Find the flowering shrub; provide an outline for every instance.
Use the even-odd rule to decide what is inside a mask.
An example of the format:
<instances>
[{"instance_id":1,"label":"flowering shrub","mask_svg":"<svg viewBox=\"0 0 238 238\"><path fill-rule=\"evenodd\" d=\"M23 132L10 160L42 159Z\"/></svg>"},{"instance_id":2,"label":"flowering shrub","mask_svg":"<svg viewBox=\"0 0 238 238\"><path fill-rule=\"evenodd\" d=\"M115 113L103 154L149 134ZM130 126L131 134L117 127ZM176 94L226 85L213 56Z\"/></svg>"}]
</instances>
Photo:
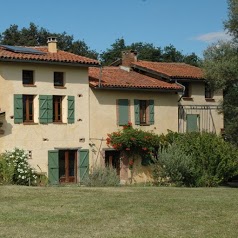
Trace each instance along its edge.
<instances>
[{"instance_id":1,"label":"flowering shrub","mask_svg":"<svg viewBox=\"0 0 238 238\"><path fill-rule=\"evenodd\" d=\"M106 141L107 141L107 145L110 146L116 150L120 151L127 155L130 159L129 164L129 168L133 169L132 168L134 163L134 159L135 155L140 155L142 159L142 164L146 166L146 163L143 163L143 159L147 159L151 157L151 154L156 155L158 150L160 146L160 137L156 134L151 132L145 131L143 131L139 129L135 129L133 128L131 123L126 124L128 125L123 126L123 129L119 131L110 133L107 138Z\"/></svg>"},{"instance_id":2,"label":"flowering shrub","mask_svg":"<svg viewBox=\"0 0 238 238\"><path fill-rule=\"evenodd\" d=\"M14 150L10 151L6 151L6 152L2 154L1 158L2 162L1 164L5 164L4 172L2 168L2 172L0 169L0 173L4 173L5 170L9 168L13 168L13 171L11 181L13 184L24 185L36 185L36 182L37 176L33 169L30 166L28 162L28 156L27 154L24 150L16 148Z\"/></svg>"}]
</instances>

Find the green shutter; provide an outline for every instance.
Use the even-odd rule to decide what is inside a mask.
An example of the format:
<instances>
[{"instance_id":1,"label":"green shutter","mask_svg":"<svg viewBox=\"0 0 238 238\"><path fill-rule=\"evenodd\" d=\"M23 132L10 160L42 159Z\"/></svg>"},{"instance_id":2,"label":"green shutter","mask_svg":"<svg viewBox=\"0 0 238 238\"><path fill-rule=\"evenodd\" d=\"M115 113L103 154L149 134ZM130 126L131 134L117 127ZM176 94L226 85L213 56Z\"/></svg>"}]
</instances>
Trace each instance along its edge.
<instances>
[{"instance_id":1,"label":"green shutter","mask_svg":"<svg viewBox=\"0 0 238 238\"><path fill-rule=\"evenodd\" d=\"M199 119L199 115L195 114L189 114L186 116L187 122L187 132L192 132L196 131L195 132L199 131L199 124L198 126Z\"/></svg>"},{"instance_id":2,"label":"green shutter","mask_svg":"<svg viewBox=\"0 0 238 238\"><path fill-rule=\"evenodd\" d=\"M75 100L74 96L68 96L68 123L74 123L75 121Z\"/></svg>"},{"instance_id":3,"label":"green shutter","mask_svg":"<svg viewBox=\"0 0 238 238\"><path fill-rule=\"evenodd\" d=\"M89 150L87 149L82 149L78 151L78 172L81 184L88 176L89 172Z\"/></svg>"},{"instance_id":4,"label":"green shutter","mask_svg":"<svg viewBox=\"0 0 238 238\"><path fill-rule=\"evenodd\" d=\"M52 95L48 95L47 98L47 115L48 123L53 123L53 97Z\"/></svg>"},{"instance_id":5,"label":"green shutter","mask_svg":"<svg viewBox=\"0 0 238 238\"><path fill-rule=\"evenodd\" d=\"M14 123L19 124L17 123L22 123L23 121L23 96L20 94L15 94L14 97Z\"/></svg>"},{"instance_id":6,"label":"green shutter","mask_svg":"<svg viewBox=\"0 0 238 238\"><path fill-rule=\"evenodd\" d=\"M59 154L58 150L51 150L49 151L48 152L48 178L49 184L54 185L60 184L59 183Z\"/></svg>"},{"instance_id":7,"label":"green shutter","mask_svg":"<svg viewBox=\"0 0 238 238\"><path fill-rule=\"evenodd\" d=\"M140 101L137 99L135 99L134 102L134 107L135 121L135 125L140 125Z\"/></svg>"},{"instance_id":8,"label":"green shutter","mask_svg":"<svg viewBox=\"0 0 238 238\"><path fill-rule=\"evenodd\" d=\"M51 95L39 95L39 122L43 124L50 123L54 122L53 121L53 96Z\"/></svg>"},{"instance_id":9,"label":"green shutter","mask_svg":"<svg viewBox=\"0 0 238 238\"><path fill-rule=\"evenodd\" d=\"M154 124L154 100L149 100L149 124L152 125Z\"/></svg>"},{"instance_id":10,"label":"green shutter","mask_svg":"<svg viewBox=\"0 0 238 238\"><path fill-rule=\"evenodd\" d=\"M119 125L124 125L128 124L129 120L129 100L127 99L118 99L118 121Z\"/></svg>"}]
</instances>

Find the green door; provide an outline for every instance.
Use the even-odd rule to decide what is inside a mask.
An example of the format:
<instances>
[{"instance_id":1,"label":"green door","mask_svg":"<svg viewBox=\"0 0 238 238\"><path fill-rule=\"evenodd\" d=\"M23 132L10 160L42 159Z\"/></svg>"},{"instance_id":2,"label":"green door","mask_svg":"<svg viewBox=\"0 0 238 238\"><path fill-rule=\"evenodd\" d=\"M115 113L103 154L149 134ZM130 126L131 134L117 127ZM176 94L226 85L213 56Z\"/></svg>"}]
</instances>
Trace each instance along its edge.
<instances>
[{"instance_id":1,"label":"green door","mask_svg":"<svg viewBox=\"0 0 238 238\"><path fill-rule=\"evenodd\" d=\"M187 120L187 130L185 131L190 132L198 132L199 130L199 115L195 114L187 114L186 118Z\"/></svg>"},{"instance_id":2,"label":"green door","mask_svg":"<svg viewBox=\"0 0 238 238\"><path fill-rule=\"evenodd\" d=\"M87 149L82 149L78 151L78 170L80 182L83 182L84 179L86 179L89 173L89 150Z\"/></svg>"},{"instance_id":3,"label":"green door","mask_svg":"<svg viewBox=\"0 0 238 238\"><path fill-rule=\"evenodd\" d=\"M60 184L59 183L59 154L58 150L51 150L49 151L48 152L48 176L49 184L54 185Z\"/></svg>"}]
</instances>

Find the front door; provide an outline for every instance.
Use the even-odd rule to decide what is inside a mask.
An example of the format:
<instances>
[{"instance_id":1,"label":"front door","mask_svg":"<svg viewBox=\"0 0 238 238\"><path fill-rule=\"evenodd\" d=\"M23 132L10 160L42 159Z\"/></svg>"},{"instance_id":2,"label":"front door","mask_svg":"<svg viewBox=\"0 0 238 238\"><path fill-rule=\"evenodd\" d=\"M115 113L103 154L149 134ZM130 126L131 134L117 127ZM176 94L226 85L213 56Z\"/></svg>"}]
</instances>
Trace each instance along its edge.
<instances>
[{"instance_id":1,"label":"front door","mask_svg":"<svg viewBox=\"0 0 238 238\"><path fill-rule=\"evenodd\" d=\"M75 150L61 150L63 151L59 151L59 179L60 183L76 183L77 181L77 151Z\"/></svg>"}]
</instances>

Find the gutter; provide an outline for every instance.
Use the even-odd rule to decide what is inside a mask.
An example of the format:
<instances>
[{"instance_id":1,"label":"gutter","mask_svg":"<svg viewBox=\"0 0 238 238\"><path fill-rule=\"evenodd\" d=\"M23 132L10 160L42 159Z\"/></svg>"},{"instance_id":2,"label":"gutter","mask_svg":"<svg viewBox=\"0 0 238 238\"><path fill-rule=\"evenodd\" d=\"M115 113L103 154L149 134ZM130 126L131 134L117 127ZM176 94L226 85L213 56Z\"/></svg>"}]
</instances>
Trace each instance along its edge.
<instances>
[{"instance_id":1,"label":"gutter","mask_svg":"<svg viewBox=\"0 0 238 238\"><path fill-rule=\"evenodd\" d=\"M155 91L160 92L169 92L169 93L174 92L178 92L181 90L173 89L160 89L154 88L156 89L150 88L152 89L144 88L124 88L120 87L122 88L111 87L107 87L97 86L99 87L90 86L94 89L99 90L112 90L117 91L115 90L126 91L144 91L157 92Z\"/></svg>"},{"instance_id":2,"label":"gutter","mask_svg":"<svg viewBox=\"0 0 238 238\"><path fill-rule=\"evenodd\" d=\"M66 66L85 67L100 67L100 65L99 64L91 63L92 64L88 63L74 63L68 62L70 63L65 62L51 61L44 60L44 61L31 60L27 60L11 59L6 59L0 58L0 62L10 62L27 63L44 64L62 65Z\"/></svg>"}]
</instances>

